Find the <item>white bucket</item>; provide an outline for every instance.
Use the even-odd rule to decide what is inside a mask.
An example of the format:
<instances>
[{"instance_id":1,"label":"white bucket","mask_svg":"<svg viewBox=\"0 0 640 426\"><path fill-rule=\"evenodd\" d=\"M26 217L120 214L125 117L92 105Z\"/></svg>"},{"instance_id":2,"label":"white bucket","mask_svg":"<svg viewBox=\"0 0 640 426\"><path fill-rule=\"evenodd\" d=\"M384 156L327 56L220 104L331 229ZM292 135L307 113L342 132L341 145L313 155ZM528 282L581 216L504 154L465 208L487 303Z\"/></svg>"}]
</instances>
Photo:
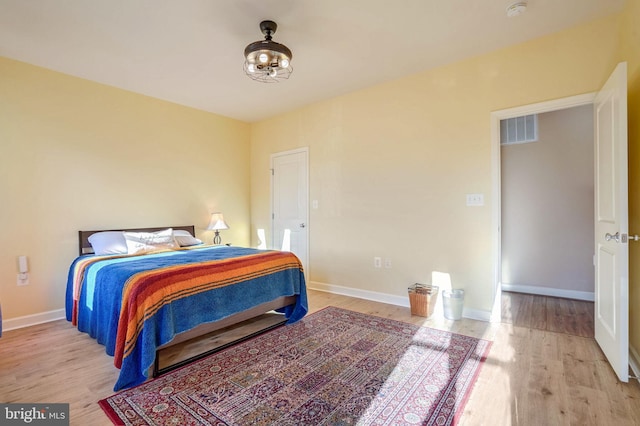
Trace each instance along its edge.
<instances>
[{"instance_id":1,"label":"white bucket","mask_svg":"<svg viewBox=\"0 0 640 426\"><path fill-rule=\"evenodd\" d=\"M458 289L451 290L444 290L442 293L443 299L444 315L447 319L456 320L460 320L462 316L464 301L464 290Z\"/></svg>"}]
</instances>

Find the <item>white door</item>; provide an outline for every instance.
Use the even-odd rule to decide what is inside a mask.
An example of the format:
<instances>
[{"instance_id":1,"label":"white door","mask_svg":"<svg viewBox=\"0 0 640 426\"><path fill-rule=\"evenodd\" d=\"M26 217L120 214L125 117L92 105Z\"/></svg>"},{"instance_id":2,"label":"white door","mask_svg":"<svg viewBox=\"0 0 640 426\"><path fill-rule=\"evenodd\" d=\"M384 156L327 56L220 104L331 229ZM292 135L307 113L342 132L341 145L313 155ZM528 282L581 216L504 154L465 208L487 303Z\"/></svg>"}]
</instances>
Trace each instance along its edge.
<instances>
[{"instance_id":1,"label":"white door","mask_svg":"<svg viewBox=\"0 0 640 426\"><path fill-rule=\"evenodd\" d=\"M628 307L628 197L627 166L627 70L626 63L620 63L597 96L594 104L595 140L595 184L596 188L595 217L595 338L621 381L627 382L629 377L628 349Z\"/></svg>"},{"instance_id":2,"label":"white door","mask_svg":"<svg viewBox=\"0 0 640 426\"><path fill-rule=\"evenodd\" d=\"M308 173L308 150L305 148L271 155L272 179L272 248L293 252L301 260L306 274L308 266Z\"/></svg>"}]
</instances>

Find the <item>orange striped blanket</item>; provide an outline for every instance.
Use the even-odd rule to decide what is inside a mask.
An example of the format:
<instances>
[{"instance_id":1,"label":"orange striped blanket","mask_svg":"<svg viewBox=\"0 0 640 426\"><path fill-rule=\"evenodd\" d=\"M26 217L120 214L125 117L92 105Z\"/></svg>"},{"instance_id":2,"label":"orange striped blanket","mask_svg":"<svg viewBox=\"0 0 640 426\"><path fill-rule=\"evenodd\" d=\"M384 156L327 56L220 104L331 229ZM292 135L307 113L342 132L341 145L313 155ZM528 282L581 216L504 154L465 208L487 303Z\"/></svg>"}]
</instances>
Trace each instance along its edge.
<instances>
[{"instance_id":1,"label":"orange striped blanket","mask_svg":"<svg viewBox=\"0 0 640 426\"><path fill-rule=\"evenodd\" d=\"M234 247L211 247L139 256L80 257L71 265L67 291L67 318L107 347L107 353L114 355L114 364L122 370L115 390L137 384L145 380L148 369L153 364L156 348L170 342L175 335L205 322L212 322L282 296L298 295L298 302L287 313L290 322L295 322L304 316L307 310L306 289L301 265L296 256L289 252L265 251Z\"/></svg>"}]
</instances>

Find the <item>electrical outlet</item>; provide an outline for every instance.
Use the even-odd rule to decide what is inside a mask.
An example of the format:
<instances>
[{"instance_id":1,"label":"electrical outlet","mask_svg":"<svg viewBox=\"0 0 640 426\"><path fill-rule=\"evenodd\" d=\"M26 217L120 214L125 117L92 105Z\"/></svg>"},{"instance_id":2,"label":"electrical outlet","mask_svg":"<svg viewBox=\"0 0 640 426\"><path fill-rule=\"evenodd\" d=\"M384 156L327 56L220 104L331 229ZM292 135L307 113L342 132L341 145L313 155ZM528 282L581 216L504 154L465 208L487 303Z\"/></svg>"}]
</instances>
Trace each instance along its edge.
<instances>
[{"instance_id":1,"label":"electrical outlet","mask_svg":"<svg viewBox=\"0 0 640 426\"><path fill-rule=\"evenodd\" d=\"M381 257L374 257L374 268L381 268L382 266L382 261Z\"/></svg>"},{"instance_id":2,"label":"electrical outlet","mask_svg":"<svg viewBox=\"0 0 640 426\"><path fill-rule=\"evenodd\" d=\"M29 274L27 273L18 273L17 276L17 286L22 286L29 285Z\"/></svg>"},{"instance_id":3,"label":"electrical outlet","mask_svg":"<svg viewBox=\"0 0 640 426\"><path fill-rule=\"evenodd\" d=\"M392 263L390 258L385 258L384 265L385 268L387 269L391 269L392 267Z\"/></svg>"},{"instance_id":4,"label":"electrical outlet","mask_svg":"<svg viewBox=\"0 0 640 426\"><path fill-rule=\"evenodd\" d=\"M484 198L483 194L467 194L466 197L466 205L469 206L483 206L484 204Z\"/></svg>"}]
</instances>

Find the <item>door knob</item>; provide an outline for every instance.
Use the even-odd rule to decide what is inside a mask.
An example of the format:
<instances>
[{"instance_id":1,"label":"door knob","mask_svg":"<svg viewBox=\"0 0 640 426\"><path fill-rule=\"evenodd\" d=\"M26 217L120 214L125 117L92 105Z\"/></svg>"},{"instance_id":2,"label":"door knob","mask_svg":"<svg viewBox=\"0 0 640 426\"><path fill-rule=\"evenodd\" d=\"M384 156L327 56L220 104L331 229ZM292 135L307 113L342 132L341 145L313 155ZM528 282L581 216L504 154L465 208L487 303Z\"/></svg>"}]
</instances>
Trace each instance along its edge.
<instances>
[{"instance_id":1,"label":"door knob","mask_svg":"<svg viewBox=\"0 0 640 426\"><path fill-rule=\"evenodd\" d=\"M605 240L608 241L615 240L616 242L620 242L620 236L619 232L617 232L614 234L606 233L605 236Z\"/></svg>"},{"instance_id":2,"label":"door knob","mask_svg":"<svg viewBox=\"0 0 640 426\"><path fill-rule=\"evenodd\" d=\"M298 226L301 228L305 228L305 224L303 223L302 223Z\"/></svg>"}]
</instances>

